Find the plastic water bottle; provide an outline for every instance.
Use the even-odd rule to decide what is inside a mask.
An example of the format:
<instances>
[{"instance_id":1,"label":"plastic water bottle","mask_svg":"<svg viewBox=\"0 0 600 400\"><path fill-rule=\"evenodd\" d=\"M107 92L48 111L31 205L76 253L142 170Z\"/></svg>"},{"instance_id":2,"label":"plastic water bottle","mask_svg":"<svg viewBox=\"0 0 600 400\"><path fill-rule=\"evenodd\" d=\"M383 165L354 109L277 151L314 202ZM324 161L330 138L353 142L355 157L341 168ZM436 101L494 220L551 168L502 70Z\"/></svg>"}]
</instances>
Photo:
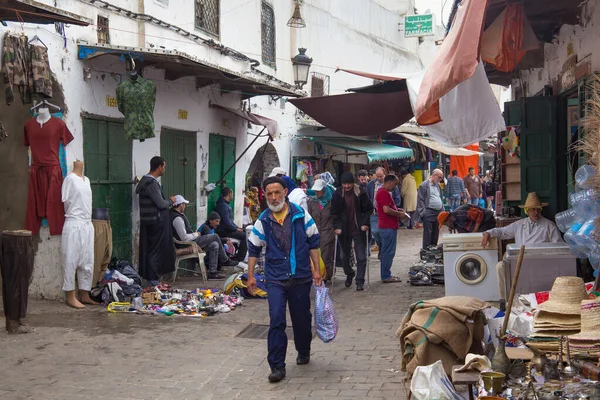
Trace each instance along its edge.
<instances>
[{"instance_id":1,"label":"plastic water bottle","mask_svg":"<svg viewBox=\"0 0 600 400\"><path fill-rule=\"evenodd\" d=\"M564 240L568 243L572 250L573 250L582 246L581 245L577 236L577 232L580 230L583 225L583 222L578 221L572 224L572 225L567 231L564 236Z\"/></svg>"},{"instance_id":2,"label":"plastic water bottle","mask_svg":"<svg viewBox=\"0 0 600 400\"><path fill-rule=\"evenodd\" d=\"M600 264L600 246L590 253L588 257L590 263L594 269L594 270L598 270L598 268Z\"/></svg>"},{"instance_id":3,"label":"plastic water bottle","mask_svg":"<svg viewBox=\"0 0 600 400\"><path fill-rule=\"evenodd\" d=\"M587 189L593 187L594 182L598 175L598 171L592 166L588 165L584 165L578 169L575 175L576 186L583 189Z\"/></svg>"},{"instance_id":4,"label":"plastic water bottle","mask_svg":"<svg viewBox=\"0 0 600 400\"><path fill-rule=\"evenodd\" d=\"M598 228L600 227L600 218L596 217L588 220L583 224L576 234L576 238L575 239L578 244L586 247L591 250L596 248L598 245L595 238L597 237Z\"/></svg>"},{"instance_id":5,"label":"plastic water bottle","mask_svg":"<svg viewBox=\"0 0 600 400\"><path fill-rule=\"evenodd\" d=\"M569 196L570 203L577 213L585 216L594 215L598 213L600 205L599 201L600 197L597 191L593 189L588 189L586 190L573 192Z\"/></svg>"},{"instance_id":6,"label":"plastic water bottle","mask_svg":"<svg viewBox=\"0 0 600 400\"><path fill-rule=\"evenodd\" d=\"M568 231L573 224L574 223L583 219L580 215L578 215L576 210L572 208L568 209L555 215L555 221L560 231L564 233Z\"/></svg>"}]
</instances>

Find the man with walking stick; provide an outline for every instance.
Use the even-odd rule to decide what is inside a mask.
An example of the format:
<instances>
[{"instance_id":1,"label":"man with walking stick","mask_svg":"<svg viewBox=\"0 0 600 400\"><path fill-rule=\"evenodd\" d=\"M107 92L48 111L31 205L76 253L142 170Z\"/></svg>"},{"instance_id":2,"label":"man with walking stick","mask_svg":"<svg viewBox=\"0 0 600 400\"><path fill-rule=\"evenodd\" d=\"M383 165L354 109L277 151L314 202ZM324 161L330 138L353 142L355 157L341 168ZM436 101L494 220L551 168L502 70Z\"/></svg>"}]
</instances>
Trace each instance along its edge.
<instances>
[{"instance_id":1,"label":"man with walking stick","mask_svg":"<svg viewBox=\"0 0 600 400\"><path fill-rule=\"evenodd\" d=\"M356 285L357 291L364 291L364 286L367 261L367 252L368 236L364 234L368 232L370 217L373 211L372 204L365 190L355 183L353 174L349 172L344 172L341 177L342 187L337 189L333 195L331 202L331 213L333 220L333 227L341 243L341 259L346 276L345 287L350 287L353 279L356 275ZM356 273L350 265L350 254L353 242L357 265Z\"/></svg>"}]
</instances>

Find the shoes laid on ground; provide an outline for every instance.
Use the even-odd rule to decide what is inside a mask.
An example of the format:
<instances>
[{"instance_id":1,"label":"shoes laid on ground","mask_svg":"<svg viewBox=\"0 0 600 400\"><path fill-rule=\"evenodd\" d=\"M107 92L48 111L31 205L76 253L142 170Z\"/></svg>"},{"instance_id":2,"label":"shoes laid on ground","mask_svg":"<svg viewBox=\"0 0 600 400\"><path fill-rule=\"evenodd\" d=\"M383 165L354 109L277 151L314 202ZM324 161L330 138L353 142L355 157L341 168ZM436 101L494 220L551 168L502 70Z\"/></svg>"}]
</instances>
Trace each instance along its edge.
<instances>
[{"instance_id":1,"label":"shoes laid on ground","mask_svg":"<svg viewBox=\"0 0 600 400\"><path fill-rule=\"evenodd\" d=\"M296 361L297 365L305 365L309 363L310 361L310 355L304 355L298 354Z\"/></svg>"},{"instance_id":2,"label":"shoes laid on ground","mask_svg":"<svg viewBox=\"0 0 600 400\"><path fill-rule=\"evenodd\" d=\"M357 291L363 291L364 289L364 284L362 283L357 283L356 288Z\"/></svg>"},{"instance_id":3,"label":"shoes laid on ground","mask_svg":"<svg viewBox=\"0 0 600 400\"><path fill-rule=\"evenodd\" d=\"M383 280L383 283L399 283L403 281L397 277L393 276L385 280Z\"/></svg>"},{"instance_id":4,"label":"shoes laid on ground","mask_svg":"<svg viewBox=\"0 0 600 400\"><path fill-rule=\"evenodd\" d=\"M226 262L222 263L221 262L221 266L228 267L233 267L238 265L239 263L239 262L230 258Z\"/></svg>"},{"instance_id":5,"label":"shoes laid on ground","mask_svg":"<svg viewBox=\"0 0 600 400\"><path fill-rule=\"evenodd\" d=\"M284 366L280 368L275 368L273 369L268 377L268 379L271 383L275 383L280 381L285 378L286 374L286 370Z\"/></svg>"},{"instance_id":6,"label":"shoes laid on ground","mask_svg":"<svg viewBox=\"0 0 600 400\"><path fill-rule=\"evenodd\" d=\"M211 280L221 280L225 279L225 277L216 272L211 272L213 273L208 273L208 279Z\"/></svg>"},{"instance_id":7,"label":"shoes laid on ground","mask_svg":"<svg viewBox=\"0 0 600 400\"><path fill-rule=\"evenodd\" d=\"M379 247L376 245L371 248L371 252L379 252Z\"/></svg>"},{"instance_id":8,"label":"shoes laid on ground","mask_svg":"<svg viewBox=\"0 0 600 400\"><path fill-rule=\"evenodd\" d=\"M351 286L354 275L348 275L346 278L345 283L345 287L348 288Z\"/></svg>"}]
</instances>

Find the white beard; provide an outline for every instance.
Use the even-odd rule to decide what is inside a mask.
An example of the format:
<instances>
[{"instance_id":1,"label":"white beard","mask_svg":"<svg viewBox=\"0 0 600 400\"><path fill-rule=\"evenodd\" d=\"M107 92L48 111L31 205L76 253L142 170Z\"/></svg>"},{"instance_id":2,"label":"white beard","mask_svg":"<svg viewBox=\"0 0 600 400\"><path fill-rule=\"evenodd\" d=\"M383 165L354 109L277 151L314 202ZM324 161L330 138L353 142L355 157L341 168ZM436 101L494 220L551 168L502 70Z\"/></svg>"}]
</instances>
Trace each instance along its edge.
<instances>
[{"instance_id":1,"label":"white beard","mask_svg":"<svg viewBox=\"0 0 600 400\"><path fill-rule=\"evenodd\" d=\"M278 205L274 205L267 201L267 204L269 208L272 212L280 212L285 206L285 201L282 202Z\"/></svg>"}]
</instances>

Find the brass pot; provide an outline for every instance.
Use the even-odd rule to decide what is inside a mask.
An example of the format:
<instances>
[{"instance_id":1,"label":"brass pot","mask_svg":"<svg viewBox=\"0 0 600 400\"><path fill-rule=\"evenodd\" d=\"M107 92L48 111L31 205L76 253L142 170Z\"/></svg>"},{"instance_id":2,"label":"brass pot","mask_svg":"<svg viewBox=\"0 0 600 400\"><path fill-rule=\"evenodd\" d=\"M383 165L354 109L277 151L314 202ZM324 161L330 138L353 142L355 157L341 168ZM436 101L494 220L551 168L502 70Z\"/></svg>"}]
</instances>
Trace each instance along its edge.
<instances>
[{"instance_id":1,"label":"brass pot","mask_svg":"<svg viewBox=\"0 0 600 400\"><path fill-rule=\"evenodd\" d=\"M481 372L481 376L483 380L485 389L488 393L493 390L493 394L501 394L505 379L505 374L500 372Z\"/></svg>"}]
</instances>

